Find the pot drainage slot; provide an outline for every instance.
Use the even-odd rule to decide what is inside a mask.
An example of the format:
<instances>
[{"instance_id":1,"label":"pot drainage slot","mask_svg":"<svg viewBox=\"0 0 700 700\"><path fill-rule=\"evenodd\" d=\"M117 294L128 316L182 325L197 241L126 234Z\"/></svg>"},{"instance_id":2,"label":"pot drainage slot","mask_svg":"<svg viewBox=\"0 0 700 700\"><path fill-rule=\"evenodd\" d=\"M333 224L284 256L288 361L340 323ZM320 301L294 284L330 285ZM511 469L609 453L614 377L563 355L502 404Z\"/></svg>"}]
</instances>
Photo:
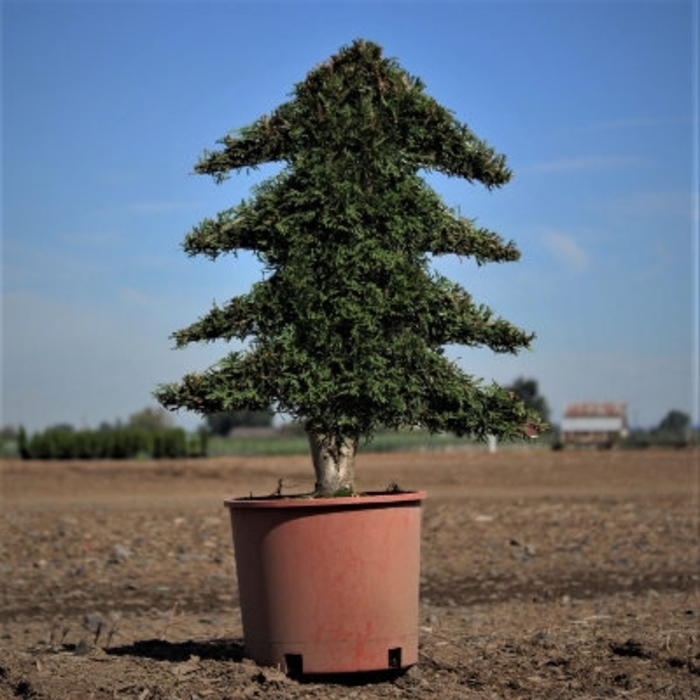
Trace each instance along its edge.
<instances>
[{"instance_id":1,"label":"pot drainage slot","mask_svg":"<svg viewBox=\"0 0 700 700\"><path fill-rule=\"evenodd\" d=\"M299 654L285 654L285 661L287 669L287 675L291 678L300 678L303 674L303 655Z\"/></svg>"},{"instance_id":2,"label":"pot drainage slot","mask_svg":"<svg viewBox=\"0 0 700 700\"><path fill-rule=\"evenodd\" d=\"M388 650L388 667L392 669L398 669L402 667L401 661L402 653L402 648L398 647L399 648L392 648Z\"/></svg>"}]
</instances>

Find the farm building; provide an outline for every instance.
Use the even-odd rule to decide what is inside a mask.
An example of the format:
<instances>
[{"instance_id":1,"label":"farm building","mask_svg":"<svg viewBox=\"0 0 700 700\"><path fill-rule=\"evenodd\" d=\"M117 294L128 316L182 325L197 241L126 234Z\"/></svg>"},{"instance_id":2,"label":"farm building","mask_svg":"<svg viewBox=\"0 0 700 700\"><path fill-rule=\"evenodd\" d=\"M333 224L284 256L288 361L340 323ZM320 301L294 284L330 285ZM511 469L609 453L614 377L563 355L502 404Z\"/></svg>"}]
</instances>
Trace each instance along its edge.
<instances>
[{"instance_id":1,"label":"farm building","mask_svg":"<svg viewBox=\"0 0 700 700\"><path fill-rule=\"evenodd\" d=\"M570 404L565 411L561 427L561 442L563 447L572 446L582 446L602 448L610 448L616 445L620 440L628 435L628 430L626 412L626 403L605 402L603 403L582 403Z\"/></svg>"}]
</instances>

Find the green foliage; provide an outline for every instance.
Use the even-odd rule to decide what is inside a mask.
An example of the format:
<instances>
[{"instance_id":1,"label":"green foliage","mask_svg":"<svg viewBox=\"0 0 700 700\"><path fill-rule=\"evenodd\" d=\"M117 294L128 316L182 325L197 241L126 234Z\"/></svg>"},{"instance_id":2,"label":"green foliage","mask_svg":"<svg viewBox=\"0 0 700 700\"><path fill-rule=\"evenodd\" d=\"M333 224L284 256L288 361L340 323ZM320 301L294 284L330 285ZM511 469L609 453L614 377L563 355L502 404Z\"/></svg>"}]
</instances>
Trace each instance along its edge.
<instances>
[{"instance_id":1,"label":"green foliage","mask_svg":"<svg viewBox=\"0 0 700 700\"><path fill-rule=\"evenodd\" d=\"M698 442L698 436L697 431L693 432L691 428L691 419L687 413L677 410L670 410L660 422L658 426L648 431L636 431L631 434L627 442L633 446L644 446L685 447Z\"/></svg>"},{"instance_id":2,"label":"green foliage","mask_svg":"<svg viewBox=\"0 0 700 700\"><path fill-rule=\"evenodd\" d=\"M0 441L13 441L17 439L18 435L18 429L10 425L5 425L0 430Z\"/></svg>"},{"instance_id":3,"label":"green foliage","mask_svg":"<svg viewBox=\"0 0 700 700\"><path fill-rule=\"evenodd\" d=\"M526 407L536 412L541 418L544 423L549 423L550 415L550 410L545 397L541 396L539 392L538 382L536 380L519 377L509 386L505 388L514 393L518 398L522 400Z\"/></svg>"},{"instance_id":4,"label":"green foliage","mask_svg":"<svg viewBox=\"0 0 700 700\"><path fill-rule=\"evenodd\" d=\"M135 428L140 428L148 431L153 430L160 430L165 428L169 428L173 426L173 421L171 415L161 407L147 407L129 416L128 425Z\"/></svg>"},{"instance_id":5,"label":"green foliage","mask_svg":"<svg viewBox=\"0 0 700 700\"><path fill-rule=\"evenodd\" d=\"M700 431L696 430L678 431L659 430L658 428L648 430L638 429L631 431L629 435L621 441L620 446L626 449L663 448L684 448L700 444Z\"/></svg>"},{"instance_id":6,"label":"green foliage","mask_svg":"<svg viewBox=\"0 0 700 700\"><path fill-rule=\"evenodd\" d=\"M258 411L241 410L237 411L221 412L207 415L205 419L208 430L215 435L226 436L235 428L240 427L267 427L271 426L274 415L272 411Z\"/></svg>"},{"instance_id":7,"label":"green foliage","mask_svg":"<svg viewBox=\"0 0 700 700\"><path fill-rule=\"evenodd\" d=\"M147 429L130 426L96 430L69 430L59 426L40 431L28 438L21 428L20 434L19 449L20 456L25 459L131 459L140 457L163 458L175 458L191 456L204 456L206 452L206 437L200 436L196 439L188 441L185 431L180 428Z\"/></svg>"},{"instance_id":8,"label":"green foliage","mask_svg":"<svg viewBox=\"0 0 700 700\"><path fill-rule=\"evenodd\" d=\"M668 432L683 433L689 430L691 420L689 415L681 411L675 410L670 410L662 420L657 429L662 432Z\"/></svg>"},{"instance_id":9,"label":"green foliage","mask_svg":"<svg viewBox=\"0 0 700 700\"><path fill-rule=\"evenodd\" d=\"M175 458L187 456L187 441L185 432L181 429L171 429L156 432L153 437L153 457L157 459L162 458Z\"/></svg>"},{"instance_id":10,"label":"green foliage","mask_svg":"<svg viewBox=\"0 0 700 700\"><path fill-rule=\"evenodd\" d=\"M303 422L310 433L335 436L339 444L370 437L381 428L422 427L432 432L448 431L460 435L518 437L541 428L541 419L510 392L472 377L445 357L444 345L486 346L499 353L515 353L529 345L534 336L497 317L459 286L430 270L430 256L448 254L473 257L478 264L518 260L517 246L450 209L419 175L420 171L436 171L495 189L512 177L504 158L427 94L421 81L405 72L394 59L383 58L380 46L360 39L311 71L295 88L292 99L254 123L224 137L217 152L206 152L194 169L221 182L232 172L270 162L284 162L283 172L255 188L253 198L200 223L184 239L185 252L215 259L225 252L252 250L263 264L266 276L247 293L212 309L195 323L173 334L177 347L220 339L250 340L247 351L230 353L212 368L158 388L156 398L168 409L184 408L206 415L223 411L266 410L271 407Z\"/></svg>"}]
</instances>

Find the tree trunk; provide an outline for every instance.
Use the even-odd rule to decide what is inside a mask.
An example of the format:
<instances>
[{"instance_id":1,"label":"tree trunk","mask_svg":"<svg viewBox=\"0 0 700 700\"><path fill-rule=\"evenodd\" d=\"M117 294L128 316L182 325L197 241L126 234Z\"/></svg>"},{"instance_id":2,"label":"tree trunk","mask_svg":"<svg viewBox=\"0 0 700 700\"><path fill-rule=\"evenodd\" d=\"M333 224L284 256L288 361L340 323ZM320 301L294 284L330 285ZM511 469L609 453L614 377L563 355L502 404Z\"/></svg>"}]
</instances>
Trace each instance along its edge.
<instances>
[{"instance_id":1,"label":"tree trunk","mask_svg":"<svg viewBox=\"0 0 700 700\"><path fill-rule=\"evenodd\" d=\"M319 434L309 430L308 434L316 480L315 491L316 495L329 496L343 492L354 493L354 465L358 439L343 438L339 440L335 436Z\"/></svg>"}]
</instances>

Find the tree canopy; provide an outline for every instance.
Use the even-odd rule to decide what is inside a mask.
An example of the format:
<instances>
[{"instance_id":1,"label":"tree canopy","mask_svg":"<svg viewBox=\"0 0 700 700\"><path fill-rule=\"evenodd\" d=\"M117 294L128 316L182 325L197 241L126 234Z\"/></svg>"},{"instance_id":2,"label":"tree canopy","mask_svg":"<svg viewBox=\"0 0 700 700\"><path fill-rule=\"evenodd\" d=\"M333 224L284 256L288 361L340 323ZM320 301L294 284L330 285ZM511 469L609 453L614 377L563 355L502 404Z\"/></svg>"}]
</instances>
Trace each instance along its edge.
<instances>
[{"instance_id":1,"label":"tree canopy","mask_svg":"<svg viewBox=\"0 0 700 700\"><path fill-rule=\"evenodd\" d=\"M535 411L541 418L544 422L548 423L550 418L550 409L548 404L546 398L539 393L539 386L537 380L530 378L518 377L513 383L506 388L522 400L526 407Z\"/></svg>"},{"instance_id":2,"label":"tree canopy","mask_svg":"<svg viewBox=\"0 0 700 700\"><path fill-rule=\"evenodd\" d=\"M689 429L691 421L690 416L686 413L675 409L668 412L664 418L660 422L657 429L660 431L679 432L687 431Z\"/></svg>"},{"instance_id":3,"label":"tree canopy","mask_svg":"<svg viewBox=\"0 0 700 700\"><path fill-rule=\"evenodd\" d=\"M184 251L214 260L224 253L249 250L264 264L264 278L248 292L212 309L193 324L172 334L178 346L221 339L249 341L246 350L232 352L210 369L186 375L180 382L161 386L155 395L167 409L185 408L204 414L225 411L274 409L304 421L309 434L325 436L335 444L353 444L382 427L422 426L432 431L512 438L538 431L542 421L511 392L470 375L445 356L445 345L486 346L498 353L514 353L529 346L535 335L516 327L476 300L464 289L431 269L432 256L452 254L474 258L477 263L516 261L520 255L516 245L449 208L420 175L431 170L496 189L512 178L504 158L426 93L424 84L369 41L357 40L312 70L294 89L290 100L254 122L221 138L219 150L204 153L194 170L222 182L233 172L271 162L283 163L283 171L253 189L253 197L196 225L184 240Z\"/></svg>"},{"instance_id":4,"label":"tree canopy","mask_svg":"<svg viewBox=\"0 0 700 700\"><path fill-rule=\"evenodd\" d=\"M128 425L131 427L154 431L165 429L173 427L173 422L171 416L162 408L149 406L129 416Z\"/></svg>"}]
</instances>

